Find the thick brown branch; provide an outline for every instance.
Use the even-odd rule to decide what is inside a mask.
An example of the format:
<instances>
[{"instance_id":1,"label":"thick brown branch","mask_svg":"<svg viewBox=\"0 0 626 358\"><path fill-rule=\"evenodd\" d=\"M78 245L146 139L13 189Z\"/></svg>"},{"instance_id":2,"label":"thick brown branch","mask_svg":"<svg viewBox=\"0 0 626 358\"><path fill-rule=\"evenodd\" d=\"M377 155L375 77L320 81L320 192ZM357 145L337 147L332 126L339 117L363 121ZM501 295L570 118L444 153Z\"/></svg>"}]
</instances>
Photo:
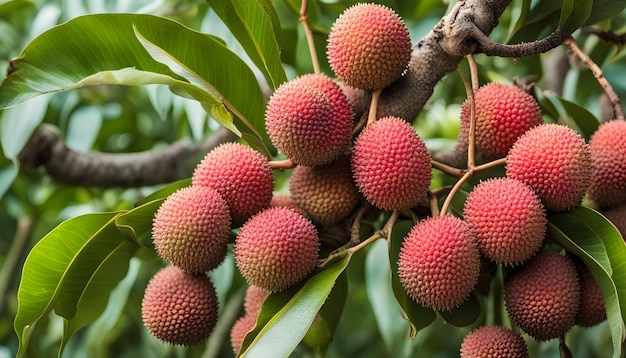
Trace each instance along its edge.
<instances>
[{"instance_id":1,"label":"thick brown branch","mask_svg":"<svg viewBox=\"0 0 626 358\"><path fill-rule=\"evenodd\" d=\"M33 167L44 166L48 174L57 181L66 184L90 187L119 187L130 188L171 182L177 178L179 166L186 159L194 155L203 153L224 142L233 140L235 136L229 130L221 129L203 143L195 144L184 141L176 142L167 147L144 152L115 154L94 152L84 153L78 153L68 148L59 133L50 126L40 126L19 155L20 163L23 167Z\"/></svg>"},{"instance_id":2,"label":"thick brown branch","mask_svg":"<svg viewBox=\"0 0 626 358\"><path fill-rule=\"evenodd\" d=\"M545 38L533 42L510 45L498 43L493 40L478 29L475 29L471 34L478 43L477 52L481 52L489 56L507 57L512 58L533 56L547 52L561 45L569 35L564 29L558 29Z\"/></svg>"}]
</instances>

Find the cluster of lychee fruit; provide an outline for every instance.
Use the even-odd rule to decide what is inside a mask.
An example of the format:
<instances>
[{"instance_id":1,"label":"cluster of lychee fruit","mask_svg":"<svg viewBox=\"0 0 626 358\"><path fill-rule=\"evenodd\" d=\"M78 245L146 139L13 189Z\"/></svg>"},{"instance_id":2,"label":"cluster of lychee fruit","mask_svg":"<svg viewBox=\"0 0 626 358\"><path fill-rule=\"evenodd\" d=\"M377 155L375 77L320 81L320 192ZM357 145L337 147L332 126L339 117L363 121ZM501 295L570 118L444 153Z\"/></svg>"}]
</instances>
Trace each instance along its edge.
<instances>
[{"instance_id":1,"label":"cluster of lychee fruit","mask_svg":"<svg viewBox=\"0 0 626 358\"><path fill-rule=\"evenodd\" d=\"M341 14L329 32L327 52L330 65L342 84L323 74L306 74L281 84L270 97L265 113L266 131L273 145L292 164L280 167L252 148L238 143L226 143L210 151L194 170L191 185L168 196L155 215L152 233L156 251L170 265L155 275L147 287L141 310L146 327L155 337L172 344L197 345L210 334L217 320L217 296L207 273L222 263L234 235L234 260L239 271L250 285L245 300L245 314L230 331L234 353L238 353L245 334L254 328L261 303L270 292L279 292L302 282L314 272L321 257L320 233L350 221L360 204L401 214L419 206L429 208L432 168L430 152L407 118L370 116L365 124L356 117L349 89L375 94L403 76L411 58L412 49L408 29L394 10L377 4L356 4ZM589 144L576 132L565 125L544 123L539 105L532 96L515 86L492 83L484 85L462 107L458 147L467 153L472 122L475 144L483 159L506 158L506 176L481 181L468 195L461 216L429 214L415 225L403 242L398 262L398 277L407 294L420 305L440 311L449 311L463 303L475 289L485 260L509 269L505 287L506 308L515 325L540 341L562 336L574 323L590 327L605 318L601 293L587 267L572 257L545 249L548 214L574 209L588 192L590 199L607 212L626 212L626 121L615 121L601 125ZM519 334L500 326L482 327L468 335L460 351L463 357L482 356L484 348L518 357L527 350ZM292 170L288 186L290 195L275 193L273 169Z\"/></svg>"}]
</instances>

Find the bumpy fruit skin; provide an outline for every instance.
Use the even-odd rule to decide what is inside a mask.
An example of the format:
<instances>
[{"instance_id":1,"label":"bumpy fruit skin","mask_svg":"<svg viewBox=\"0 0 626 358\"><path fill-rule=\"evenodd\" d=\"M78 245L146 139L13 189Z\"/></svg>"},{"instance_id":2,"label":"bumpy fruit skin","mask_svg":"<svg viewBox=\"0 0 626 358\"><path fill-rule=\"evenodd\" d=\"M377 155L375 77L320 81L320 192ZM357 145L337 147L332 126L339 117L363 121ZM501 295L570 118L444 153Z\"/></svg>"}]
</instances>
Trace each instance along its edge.
<instances>
[{"instance_id":1,"label":"bumpy fruit skin","mask_svg":"<svg viewBox=\"0 0 626 358\"><path fill-rule=\"evenodd\" d=\"M537 102L533 97L516 86L492 82L481 87L474 93L475 109L475 143L483 155L490 158L504 158L517 138L531 128L543 123L541 110ZM469 99L463 103L460 116L462 129L460 131L461 135L468 136L469 130L471 107L471 103Z\"/></svg>"},{"instance_id":2,"label":"bumpy fruit skin","mask_svg":"<svg viewBox=\"0 0 626 358\"><path fill-rule=\"evenodd\" d=\"M151 334L163 341L176 345L191 346L199 344L210 335L217 321L218 315L218 298L214 287L209 277L205 275L192 275L174 266L168 266L157 273L149 282L144 294L141 311L144 324Z\"/></svg>"},{"instance_id":3,"label":"bumpy fruit skin","mask_svg":"<svg viewBox=\"0 0 626 358\"><path fill-rule=\"evenodd\" d=\"M460 354L460 358L520 358L529 357L527 346L522 336L502 326L483 326L469 333L464 339L461 345Z\"/></svg>"},{"instance_id":4,"label":"bumpy fruit skin","mask_svg":"<svg viewBox=\"0 0 626 358\"><path fill-rule=\"evenodd\" d=\"M307 166L316 166L326 164L343 152L350 142L353 120L353 113L342 90L329 78L323 75L310 74L295 79L279 86L269 100L265 114L266 129L269 137L277 149L296 164Z\"/></svg>"},{"instance_id":5,"label":"bumpy fruit skin","mask_svg":"<svg viewBox=\"0 0 626 358\"><path fill-rule=\"evenodd\" d=\"M394 117L384 117L368 125L358 137L354 145L352 157L352 170L358 189L370 203L379 208L387 210L403 210L417 205L426 194L431 182L431 167L430 156L424 143L409 123L400 118Z\"/></svg>"},{"instance_id":6,"label":"bumpy fruit skin","mask_svg":"<svg viewBox=\"0 0 626 358\"><path fill-rule=\"evenodd\" d=\"M606 312L603 297L600 289L593 275L587 266L580 259L575 260L575 265L578 273L580 288L580 307L575 320L575 324L584 327L592 327L606 320Z\"/></svg>"},{"instance_id":7,"label":"bumpy fruit skin","mask_svg":"<svg viewBox=\"0 0 626 358\"><path fill-rule=\"evenodd\" d=\"M622 120L614 120L601 124L592 136L589 143L592 157L592 176L590 185L588 189L589 197L602 208L617 206L621 204L626 204L626 121Z\"/></svg>"},{"instance_id":8,"label":"bumpy fruit skin","mask_svg":"<svg viewBox=\"0 0 626 358\"><path fill-rule=\"evenodd\" d=\"M449 215L445 216L430 217L418 223L409 233L402 246L398 263L398 271L400 280L408 295L419 304L432 309L449 311L458 306L467 299L477 283L480 269L480 255L476 241L469 227L465 222L458 218Z\"/></svg>"},{"instance_id":9,"label":"bumpy fruit skin","mask_svg":"<svg viewBox=\"0 0 626 358\"><path fill-rule=\"evenodd\" d=\"M244 298L244 309L246 314L250 314L256 316L259 312L261 308L263 303L270 293L270 292L263 289L257 286L252 285L247 288Z\"/></svg>"},{"instance_id":10,"label":"bumpy fruit skin","mask_svg":"<svg viewBox=\"0 0 626 358\"><path fill-rule=\"evenodd\" d=\"M602 213L607 219L613 223L620 233L622 237L626 239L626 204L620 206L604 210Z\"/></svg>"},{"instance_id":11,"label":"bumpy fruit skin","mask_svg":"<svg viewBox=\"0 0 626 358\"><path fill-rule=\"evenodd\" d=\"M398 15L391 9L382 5L372 4L356 4L343 12L334 23L328 38L327 53L330 65L337 76L347 84L353 87L366 90L376 90L384 88L400 77L406 69L411 57L412 48L408 29Z\"/></svg>"},{"instance_id":12,"label":"bumpy fruit skin","mask_svg":"<svg viewBox=\"0 0 626 358\"><path fill-rule=\"evenodd\" d=\"M554 252L542 251L523 265L505 284L505 306L510 317L516 325L531 336L538 340L543 341L560 337L564 334L573 326L580 304L580 293L577 273L572 259Z\"/></svg>"},{"instance_id":13,"label":"bumpy fruit skin","mask_svg":"<svg viewBox=\"0 0 626 358\"><path fill-rule=\"evenodd\" d=\"M225 259L230 233L231 220L228 207L225 200L214 190L210 188L197 186L191 186L179 190L167 197L154 215L152 234L156 250L165 261L169 262L190 273L197 273L207 271L215 268Z\"/></svg>"},{"instance_id":14,"label":"bumpy fruit skin","mask_svg":"<svg viewBox=\"0 0 626 358\"><path fill-rule=\"evenodd\" d=\"M299 213L305 217L310 219L307 214L303 209L299 207L295 200L290 195L278 193L275 193L270 202L270 207L287 207L295 210Z\"/></svg>"},{"instance_id":15,"label":"bumpy fruit skin","mask_svg":"<svg viewBox=\"0 0 626 358\"><path fill-rule=\"evenodd\" d=\"M464 219L475 233L481 252L488 258L497 263L507 265L516 265L525 261L535 254L541 246L547 229L547 221L543 206L539 198L532 189L520 181L508 178L495 178L482 182L475 187L466 200L464 210Z\"/></svg>"},{"instance_id":16,"label":"bumpy fruit skin","mask_svg":"<svg viewBox=\"0 0 626 358\"><path fill-rule=\"evenodd\" d=\"M352 175L349 156L342 156L327 165L316 167L297 166L293 171L289 181L289 188L293 198L299 207L303 209L314 223L322 225L331 225L337 223L347 217L361 200L361 196L354 182Z\"/></svg>"},{"instance_id":17,"label":"bumpy fruit skin","mask_svg":"<svg viewBox=\"0 0 626 358\"><path fill-rule=\"evenodd\" d=\"M273 292L281 291L300 282L314 270L316 264L319 248L319 241L317 231L311 222L293 209L282 207L273 207L265 210L254 216L243 225L236 239L234 253L236 264L241 274L251 285L255 285L265 290Z\"/></svg>"},{"instance_id":18,"label":"bumpy fruit skin","mask_svg":"<svg viewBox=\"0 0 626 358\"><path fill-rule=\"evenodd\" d=\"M274 182L273 172L269 165L267 158L250 147L239 143L224 143L210 151L196 167L192 177L192 185L209 187L219 192L226 201L229 207L233 226L238 227L250 217L263 209L268 207L273 194Z\"/></svg>"},{"instance_id":19,"label":"bumpy fruit skin","mask_svg":"<svg viewBox=\"0 0 626 358\"><path fill-rule=\"evenodd\" d=\"M256 324L257 315L245 315L237 320L231 329L230 335L232 348L235 355L239 354L243 341L248 332L254 328Z\"/></svg>"},{"instance_id":20,"label":"bumpy fruit skin","mask_svg":"<svg viewBox=\"0 0 626 358\"><path fill-rule=\"evenodd\" d=\"M583 138L572 129L566 126L555 124L542 124L531 129L518 138L511 149L507 158L506 171L507 176L522 181L535 190L540 197L546 209L554 211L566 211L571 209L582 201L590 182L591 176L591 154L588 146Z\"/></svg>"}]
</instances>

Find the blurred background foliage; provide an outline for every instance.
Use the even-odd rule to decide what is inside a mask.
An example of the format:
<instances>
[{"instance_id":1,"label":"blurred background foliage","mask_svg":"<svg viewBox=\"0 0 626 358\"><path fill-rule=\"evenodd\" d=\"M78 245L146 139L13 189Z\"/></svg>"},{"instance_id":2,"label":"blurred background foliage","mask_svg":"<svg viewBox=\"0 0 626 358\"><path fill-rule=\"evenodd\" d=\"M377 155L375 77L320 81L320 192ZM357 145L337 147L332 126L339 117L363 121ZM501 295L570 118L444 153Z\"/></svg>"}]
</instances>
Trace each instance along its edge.
<instances>
[{"instance_id":1,"label":"blurred background foliage","mask_svg":"<svg viewBox=\"0 0 626 358\"><path fill-rule=\"evenodd\" d=\"M51 181L42 170L20 170L16 162L15 141L25 141L40 120L58 128L70 148L79 152L96 151L115 153L137 152L162 147L182 138L199 143L219 127L196 102L175 96L164 86L129 87L117 86L97 86L43 96L0 112L0 131L3 143L0 158L0 358L15 356L18 342L12 325L17 307L16 293L23 261L30 248L61 221L85 213L129 209L133 202L156 190L159 186L136 189L101 189L68 186ZM114 291L104 315L73 337L64 353L66 357L220 357L232 355L228 336L246 285L229 260L212 274L221 299L222 312L231 312L230 321L224 318L206 345L188 349L168 346L150 336L141 324L140 304L145 285L162 264L153 252L146 251L133 259L127 276ZM348 301L328 353L328 357L456 357L461 340L472 327L453 328L439 319L409 342L408 329L392 296L381 294L376 288L388 284L386 275L366 275L385 260L385 251L372 244L366 251L356 254L348 269L349 283ZM195 30L216 35L223 39L230 49L251 63L235 39L210 7L211 1L189 0L14 0L0 2L0 67L4 76L11 58L16 57L38 34L77 16L96 13L147 13L171 18ZM490 81L509 83L516 81L535 82L588 110L599 119L607 119L603 111L602 90L589 70L575 64L570 70L565 50L561 48L548 54L516 60L476 55L481 84ZM431 99L413 125L432 151L453 147L457 134L460 105L466 97L461 75L452 72L439 83ZM282 26L282 59L289 78L314 71L299 18L300 0L273 0ZM558 16L539 18L537 13L521 14L527 0L513 0L491 37L500 42L530 40L546 36L558 23ZM588 32L579 30L573 34L581 47L599 64L621 98L626 98L626 60L621 47L606 43ZM392 7L405 19L414 43L431 30L453 4L440 0L401 1L378 1ZM334 20L344 9L358 1L309 1L309 15L323 72L332 74L325 57L325 39ZM575 357L609 357L612 352L608 328L603 324L590 329L574 329L567 337ZM40 322L32 337L27 357L55 357L62 332L62 322L56 315L50 315ZM558 342L536 343L529 339L532 357L558 357ZM595 26L621 35L626 31L626 14L622 13ZM551 79L553 68L550 61L560 61L566 67L560 79ZM313 351L301 344L293 356L315 356ZM179 178L189 178L196 163L191 163L180 172ZM286 191L286 173L277 179L277 191ZM449 183L450 179L439 174L432 183L435 187ZM464 60L459 69L467 78L470 72ZM553 0L532 1L534 9Z\"/></svg>"}]
</instances>

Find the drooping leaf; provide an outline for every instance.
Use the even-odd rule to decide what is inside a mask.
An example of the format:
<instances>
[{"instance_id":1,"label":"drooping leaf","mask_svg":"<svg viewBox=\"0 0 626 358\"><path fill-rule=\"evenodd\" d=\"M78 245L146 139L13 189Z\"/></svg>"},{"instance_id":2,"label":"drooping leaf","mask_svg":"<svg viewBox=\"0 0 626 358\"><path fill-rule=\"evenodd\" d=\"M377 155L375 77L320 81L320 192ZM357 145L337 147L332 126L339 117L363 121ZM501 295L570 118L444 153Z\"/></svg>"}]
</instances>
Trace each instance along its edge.
<instances>
[{"instance_id":1,"label":"drooping leaf","mask_svg":"<svg viewBox=\"0 0 626 358\"><path fill-rule=\"evenodd\" d=\"M560 20L559 21L559 28L565 29L568 33L572 33L586 22L592 10L594 0L564 0L562 3Z\"/></svg>"},{"instance_id":2,"label":"drooping leaf","mask_svg":"<svg viewBox=\"0 0 626 358\"><path fill-rule=\"evenodd\" d=\"M586 109L579 105L569 101L553 93L542 92L539 101L544 110L556 119L559 119L582 135L587 140L589 140L591 136L597 129L599 125L598 119Z\"/></svg>"},{"instance_id":3,"label":"drooping leaf","mask_svg":"<svg viewBox=\"0 0 626 358\"><path fill-rule=\"evenodd\" d=\"M30 252L24 265L18 292L18 309L14 323L14 327L19 339L20 345L18 355L24 355L31 334L37 322L46 314L53 310L66 320L64 340L64 345L71 334L100 315L106 306L110 291L125 275L130 257L138 247L135 242L129 240L118 231L115 225L115 219L122 213L99 213L79 216L62 223L40 240Z\"/></svg>"},{"instance_id":4,"label":"drooping leaf","mask_svg":"<svg viewBox=\"0 0 626 358\"><path fill-rule=\"evenodd\" d=\"M589 17L584 25L587 26L595 24L614 17L623 11L626 7L626 2L621 0L593 0L593 5Z\"/></svg>"},{"instance_id":5,"label":"drooping leaf","mask_svg":"<svg viewBox=\"0 0 626 358\"><path fill-rule=\"evenodd\" d=\"M614 225L598 212L589 208L580 206L570 211L550 215L548 228L552 237L568 251L580 257L592 273L602 292L614 349L613 358L621 357L626 336L626 328L623 323L626 316L626 244Z\"/></svg>"},{"instance_id":6,"label":"drooping leaf","mask_svg":"<svg viewBox=\"0 0 626 358\"><path fill-rule=\"evenodd\" d=\"M352 256L348 253L345 257L309 278L303 283L297 286L279 293L271 293L265 301L258 316L256 327L247 335L242 344L240 356L245 357L279 357L288 356L298 345L306 334L323 304L326 300L341 273L345 270Z\"/></svg>"},{"instance_id":7,"label":"drooping leaf","mask_svg":"<svg viewBox=\"0 0 626 358\"><path fill-rule=\"evenodd\" d=\"M237 39L256 66L263 74L270 88L274 89L287 79L280 59L280 25L275 9L269 0L244 1L240 0L233 1L227 0L206 0L211 6Z\"/></svg>"}]
</instances>

